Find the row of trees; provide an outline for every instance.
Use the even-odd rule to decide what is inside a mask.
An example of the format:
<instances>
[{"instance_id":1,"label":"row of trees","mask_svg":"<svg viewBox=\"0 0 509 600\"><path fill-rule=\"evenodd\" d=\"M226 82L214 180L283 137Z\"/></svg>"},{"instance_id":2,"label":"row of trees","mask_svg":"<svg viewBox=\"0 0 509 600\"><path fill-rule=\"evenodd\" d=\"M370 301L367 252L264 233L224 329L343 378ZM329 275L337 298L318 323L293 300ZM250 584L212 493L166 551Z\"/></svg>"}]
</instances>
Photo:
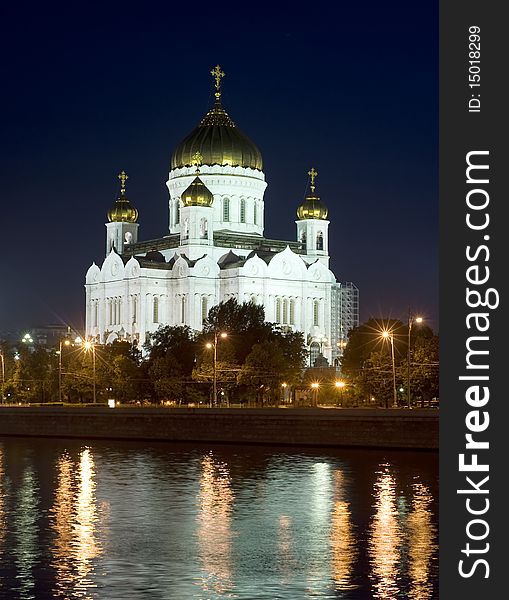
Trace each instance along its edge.
<instances>
[{"instance_id":1,"label":"row of trees","mask_svg":"<svg viewBox=\"0 0 509 600\"><path fill-rule=\"evenodd\" d=\"M302 333L282 330L279 326L266 322L263 307L250 303L240 304L232 299L211 308L202 332L197 333L184 326L161 326L150 338L143 350L121 341L86 351L82 345L61 345L62 354L39 347L22 345L15 353L4 345L5 373L4 398L11 402L91 402L95 383L97 401L103 403L108 397L124 402L144 402L209 403L212 399L212 383L214 375L214 352L212 347L216 334L227 333L225 339L218 334L216 372L220 401L234 403L250 402L259 405L275 405L296 395L311 401L345 405L371 404L392 405L393 386L391 346L380 338L380 323L372 319L351 332L344 354L341 375L334 369L305 369L307 353ZM438 338L425 326L413 329L410 370L413 397L420 403L438 396ZM397 387L401 391L401 400L406 399L407 363L407 327L398 321L384 323L394 334Z\"/></svg>"}]
</instances>

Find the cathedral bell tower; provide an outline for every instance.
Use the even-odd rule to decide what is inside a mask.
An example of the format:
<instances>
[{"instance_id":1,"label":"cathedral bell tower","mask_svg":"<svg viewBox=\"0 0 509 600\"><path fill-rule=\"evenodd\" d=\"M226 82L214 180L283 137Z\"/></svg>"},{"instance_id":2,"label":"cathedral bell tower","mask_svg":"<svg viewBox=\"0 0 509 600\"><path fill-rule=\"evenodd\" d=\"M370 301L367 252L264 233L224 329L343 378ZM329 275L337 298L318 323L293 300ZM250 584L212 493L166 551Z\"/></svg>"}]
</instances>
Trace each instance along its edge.
<instances>
[{"instance_id":1,"label":"cathedral bell tower","mask_svg":"<svg viewBox=\"0 0 509 600\"><path fill-rule=\"evenodd\" d=\"M328 210L325 205L315 193L315 180L318 173L313 167L308 173L310 180L310 192L305 198L304 202L298 207L297 212L298 220L296 221L297 227L297 240L302 243L307 255L311 257L328 257L328 231L329 221L327 220Z\"/></svg>"},{"instance_id":2,"label":"cathedral bell tower","mask_svg":"<svg viewBox=\"0 0 509 600\"><path fill-rule=\"evenodd\" d=\"M137 242L139 224L137 223L138 211L131 204L125 194L126 188L125 183L129 176L123 171L117 176L121 183L120 192L114 205L108 212L108 223L106 223L107 232L106 249L106 256L114 249L119 254L123 253L125 245L132 244Z\"/></svg>"},{"instance_id":3,"label":"cathedral bell tower","mask_svg":"<svg viewBox=\"0 0 509 600\"><path fill-rule=\"evenodd\" d=\"M181 246L187 246L188 250L187 254L190 259L195 259L203 256L203 246L210 246L213 242L213 195L203 182L199 177L202 160L202 155L197 151L193 157L193 165L196 167L194 179L181 196L181 217L180 240Z\"/></svg>"}]
</instances>

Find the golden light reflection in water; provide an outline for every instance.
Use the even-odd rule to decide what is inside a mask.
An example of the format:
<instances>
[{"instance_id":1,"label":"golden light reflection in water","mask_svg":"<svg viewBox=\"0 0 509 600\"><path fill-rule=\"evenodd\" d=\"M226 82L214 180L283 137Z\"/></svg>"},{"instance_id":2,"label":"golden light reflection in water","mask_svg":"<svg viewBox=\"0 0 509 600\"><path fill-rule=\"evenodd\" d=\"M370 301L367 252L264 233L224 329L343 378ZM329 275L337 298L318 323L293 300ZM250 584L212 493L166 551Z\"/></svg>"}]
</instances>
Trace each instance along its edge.
<instances>
[{"instance_id":1,"label":"golden light reflection in water","mask_svg":"<svg viewBox=\"0 0 509 600\"><path fill-rule=\"evenodd\" d=\"M436 528L432 520L432 513L430 509L430 505L433 499L429 489L421 483L414 483L413 488L413 496L411 510L407 519L407 532L409 543L409 575L411 582L408 598L415 600L428 600L432 597L433 589L430 579L430 572L431 560L437 549L436 541Z\"/></svg>"},{"instance_id":2,"label":"golden light reflection in water","mask_svg":"<svg viewBox=\"0 0 509 600\"><path fill-rule=\"evenodd\" d=\"M212 590L223 595L232 585L232 512L234 497L229 470L226 464L215 460L210 454L202 458L201 465L200 489L198 500L199 507L197 532L199 557L206 576L201 582L204 591Z\"/></svg>"},{"instance_id":3,"label":"golden light reflection in water","mask_svg":"<svg viewBox=\"0 0 509 600\"><path fill-rule=\"evenodd\" d=\"M350 503L344 499L347 495L345 489L344 475L342 471L338 470L334 472L334 502L331 517L331 534L330 538L332 565L332 576L338 590L350 590L356 587L352 582L353 571L357 555L357 548L350 507Z\"/></svg>"},{"instance_id":4,"label":"golden light reflection in water","mask_svg":"<svg viewBox=\"0 0 509 600\"><path fill-rule=\"evenodd\" d=\"M278 566L282 572L283 578L283 584L291 581L293 570L295 566L295 560L293 544L292 527L292 517L285 515L280 515L278 522L278 532L277 536L278 552L277 560L278 562Z\"/></svg>"},{"instance_id":5,"label":"golden light reflection in water","mask_svg":"<svg viewBox=\"0 0 509 600\"><path fill-rule=\"evenodd\" d=\"M369 546L369 554L371 566L371 574L373 597L384 600L392 600L396 597L398 590L398 569L400 561L400 549L403 538L401 527L398 517L396 498L396 482L389 469L386 465L385 468L380 472L374 486L375 512L370 525Z\"/></svg>"},{"instance_id":6,"label":"golden light reflection in water","mask_svg":"<svg viewBox=\"0 0 509 600\"><path fill-rule=\"evenodd\" d=\"M94 586L91 576L94 570L93 560L101 554L101 548L97 541L96 525L98 518L95 494L95 468L92 454L88 448L81 452L77 466L68 455L63 455L58 462L58 482L54 505L51 511L53 518L53 526L56 535L53 554L53 566L57 574L56 581L55 597L68 598L70 593L77 598L91 598L90 591Z\"/></svg>"}]
</instances>

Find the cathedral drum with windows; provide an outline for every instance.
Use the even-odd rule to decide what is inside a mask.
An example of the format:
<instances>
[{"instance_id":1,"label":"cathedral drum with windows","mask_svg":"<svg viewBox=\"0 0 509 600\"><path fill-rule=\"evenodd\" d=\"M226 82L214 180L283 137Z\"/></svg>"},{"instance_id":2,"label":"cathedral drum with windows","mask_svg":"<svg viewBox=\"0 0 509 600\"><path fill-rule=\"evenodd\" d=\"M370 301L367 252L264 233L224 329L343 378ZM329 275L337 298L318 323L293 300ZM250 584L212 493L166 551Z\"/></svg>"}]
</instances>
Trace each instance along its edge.
<instances>
[{"instance_id":1,"label":"cathedral drum with windows","mask_svg":"<svg viewBox=\"0 0 509 600\"><path fill-rule=\"evenodd\" d=\"M313 167L309 172L309 192L297 210L297 241L274 240L264 237L264 194L266 186L261 153L254 143L239 129L223 107L221 97L222 70L217 65L211 72L215 81L215 102L196 128L178 144L172 156L167 186L169 191L169 232L158 240L138 241L138 212L126 195L127 173L120 173L120 193L108 215L105 258L100 267L93 263L86 275L86 336L100 343L110 343L118 338L142 345L160 325L185 325L200 331L210 307L234 297L240 302L251 301L264 306L266 319L289 329L303 332L308 349L310 366L321 354L332 364L340 357L349 330L358 324L358 289L351 283L339 284L329 267L328 238L328 209L317 194L315 181L318 174Z\"/></svg>"}]
</instances>

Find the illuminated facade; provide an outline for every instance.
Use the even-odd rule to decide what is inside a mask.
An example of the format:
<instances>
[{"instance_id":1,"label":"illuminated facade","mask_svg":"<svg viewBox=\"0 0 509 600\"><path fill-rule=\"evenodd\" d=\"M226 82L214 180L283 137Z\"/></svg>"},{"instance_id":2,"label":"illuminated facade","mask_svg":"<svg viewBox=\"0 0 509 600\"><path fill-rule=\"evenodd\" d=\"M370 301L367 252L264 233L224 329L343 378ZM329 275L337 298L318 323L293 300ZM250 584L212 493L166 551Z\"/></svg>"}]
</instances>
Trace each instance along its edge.
<instances>
[{"instance_id":1,"label":"illuminated facade","mask_svg":"<svg viewBox=\"0 0 509 600\"><path fill-rule=\"evenodd\" d=\"M344 290L329 268L328 237L328 209L315 192L316 170L309 170L310 191L297 211L297 233L295 242L264 238L264 193L267 186L261 153L253 142L238 129L221 104L221 79L225 74L217 66L212 72L215 79L215 103L199 124L177 147L172 156L167 185L169 193L169 233L159 239L138 241L138 213L126 196L126 173L119 174L121 185L119 196L108 214L105 259L100 267L93 263L86 275L86 336L102 343L109 343L118 338L141 344L161 325L185 325L200 331L210 308L222 301L235 297L239 302L250 301L264 306L267 320L304 333L312 361L321 353L331 362L340 355L344 329L358 324L358 302L357 318L343 323Z\"/></svg>"}]
</instances>

